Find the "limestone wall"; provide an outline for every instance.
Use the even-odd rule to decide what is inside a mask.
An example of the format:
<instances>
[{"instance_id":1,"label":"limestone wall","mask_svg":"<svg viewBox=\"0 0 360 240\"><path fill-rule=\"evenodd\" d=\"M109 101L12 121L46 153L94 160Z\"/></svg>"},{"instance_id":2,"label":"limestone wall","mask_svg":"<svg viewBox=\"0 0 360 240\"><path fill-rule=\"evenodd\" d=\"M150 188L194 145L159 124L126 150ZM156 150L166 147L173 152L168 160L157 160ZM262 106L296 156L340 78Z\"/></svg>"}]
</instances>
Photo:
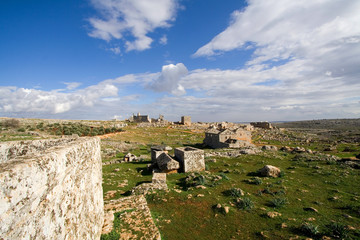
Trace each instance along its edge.
<instances>
[{"instance_id":1,"label":"limestone wall","mask_svg":"<svg viewBox=\"0 0 360 240\"><path fill-rule=\"evenodd\" d=\"M180 162L181 166L183 172L194 172L201 171L205 170L204 151L196 148L190 147L181 147L179 148L175 148L175 151L174 151L176 159Z\"/></svg>"},{"instance_id":2,"label":"limestone wall","mask_svg":"<svg viewBox=\"0 0 360 240\"><path fill-rule=\"evenodd\" d=\"M99 138L78 138L76 139L65 139L7 142L0 144L0 239L99 239L103 222L102 166L100 152Z\"/></svg>"}]
</instances>

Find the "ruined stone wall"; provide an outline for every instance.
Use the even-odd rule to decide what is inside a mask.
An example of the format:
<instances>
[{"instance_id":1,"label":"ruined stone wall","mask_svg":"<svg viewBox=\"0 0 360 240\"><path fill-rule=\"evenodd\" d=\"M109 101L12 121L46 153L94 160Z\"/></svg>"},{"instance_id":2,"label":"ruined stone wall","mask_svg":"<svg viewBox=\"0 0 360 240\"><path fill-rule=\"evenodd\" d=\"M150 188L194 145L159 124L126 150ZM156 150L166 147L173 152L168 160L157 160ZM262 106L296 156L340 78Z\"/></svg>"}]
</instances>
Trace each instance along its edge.
<instances>
[{"instance_id":1,"label":"ruined stone wall","mask_svg":"<svg viewBox=\"0 0 360 240\"><path fill-rule=\"evenodd\" d=\"M189 116L182 116L181 119L181 124L188 126L191 126L191 117Z\"/></svg>"},{"instance_id":2,"label":"ruined stone wall","mask_svg":"<svg viewBox=\"0 0 360 240\"><path fill-rule=\"evenodd\" d=\"M227 146L227 145L221 142L220 143L219 134L205 133L204 145L205 144L213 148L222 148Z\"/></svg>"},{"instance_id":3,"label":"ruined stone wall","mask_svg":"<svg viewBox=\"0 0 360 240\"><path fill-rule=\"evenodd\" d=\"M204 151L204 150L199 149L191 147L181 147L179 148L175 148L175 151L174 151L176 159L180 162L181 167L183 172L194 172L201 171L205 170Z\"/></svg>"},{"instance_id":4,"label":"ruined stone wall","mask_svg":"<svg viewBox=\"0 0 360 240\"><path fill-rule=\"evenodd\" d=\"M102 166L100 152L99 138L78 138L76 139L65 139L9 142L0 143L0 239L99 239L103 222Z\"/></svg>"}]
</instances>

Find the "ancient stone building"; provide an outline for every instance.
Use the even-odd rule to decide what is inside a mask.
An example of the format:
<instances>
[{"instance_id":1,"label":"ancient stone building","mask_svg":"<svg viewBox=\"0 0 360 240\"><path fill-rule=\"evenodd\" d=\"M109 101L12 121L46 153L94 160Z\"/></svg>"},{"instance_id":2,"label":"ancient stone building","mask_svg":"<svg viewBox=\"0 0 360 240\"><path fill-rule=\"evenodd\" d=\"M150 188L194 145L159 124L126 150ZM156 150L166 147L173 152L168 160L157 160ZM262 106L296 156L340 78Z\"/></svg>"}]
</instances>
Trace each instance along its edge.
<instances>
[{"instance_id":1,"label":"ancient stone building","mask_svg":"<svg viewBox=\"0 0 360 240\"><path fill-rule=\"evenodd\" d=\"M266 122L251 122L250 124L255 127L258 128L268 129L272 129L273 128L271 124L272 123Z\"/></svg>"},{"instance_id":2,"label":"ancient stone building","mask_svg":"<svg viewBox=\"0 0 360 240\"><path fill-rule=\"evenodd\" d=\"M201 171L205 170L204 152L203 150L191 147L182 147L178 148L175 148L175 158L180 162L180 166L183 172L190 172Z\"/></svg>"},{"instance_id":3,"label":"ancient stone building","mask_svg":"<svg viewBox=\"0 0 360 240\"><path fill-rule=\"evenodd\" d=\"M0 239L100 239L101 230L103 223L103 214L102 165L100 151L100 138L65 138L61 139L5 142L0 144Z\"/></svg>"},{"instance_id":4,"label":"ancient stone building","mask_svg":"<svg viewBox=\"0 0 360 240\"><path fill-rule=\"evenodd\" d=\"M173 173L178 171L185 172L202 171L205 169L204 152L205 151L191 147L175 148L174 152L176 156L171 156L167 153L172 149L169 147L159 146L155 146L151 148L151 157L152 161L151 168L155 171L166 173Z\"/></svg>"},{"instance_id":5,"label":"ancient stone building","mask_svg":"<svg viewBox=\"0 0 360 240\"><path fill-rule=\"evenodd\" d=\"M129 119L131 122L140 123L146 122L147 123L151 123L151 120L148 115L140 115L140 113L136 114L138 115L133 114L133 116Z\"/></svg>"},{"instance_id":6,"label":"ancient stone building","mask_svg":"<svg viewBox=\"0 0 360 240\"><path fill-rule=\"evenodd\" d=\"M246 130L242 128L238 128L234 130L227 129L223 130L218 130L214 128L211 129L205 132L205 135L204 144L213 148L235 148L246 147L251 145L251 132Z\"/></svg>"},{"instance_id":7,"label":"ancient stone building","mask_svg":"<svg viewBox=\"0 0 360 240\"><path fill-rule=\"evenodd\" d=\"M191 117L189 116L182 116L181 119L181 123L182 125L191 126Z\"/></svg>"}]
</instances>

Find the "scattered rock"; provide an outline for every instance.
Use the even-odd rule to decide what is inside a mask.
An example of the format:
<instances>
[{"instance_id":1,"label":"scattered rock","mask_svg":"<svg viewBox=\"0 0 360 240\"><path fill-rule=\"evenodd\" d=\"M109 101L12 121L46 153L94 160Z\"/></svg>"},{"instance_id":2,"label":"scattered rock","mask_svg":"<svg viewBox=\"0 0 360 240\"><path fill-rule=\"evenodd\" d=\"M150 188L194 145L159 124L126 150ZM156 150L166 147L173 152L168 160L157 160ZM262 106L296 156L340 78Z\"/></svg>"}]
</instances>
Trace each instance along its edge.
<instances>
[{"instance_id":1,"label":"scattered rock","mask_svg":"<svg viewBox=\"0 0 360 240\"><path fill-rule=\"evenodd\" d=\"M204 197L204 194L197 194L196 197Z\"/></svg>"},{"instance_id":2,"label":"scattered rock","mask_svg":"<svg viewBox=\"0 0 360 240\"><path fill-rule=\"evenodd\" d=\"M314 212L318 212L318 210L312 207L307 207L303 208L303 210L308 211Z\"/></svg>"},{"instance_id":3,"label":"scattered rock","mask_svg":"<svg viewBox=\"0 0 360 240\"><path fill-rule=\"evenodd\" d=\"M281 228L287 228L288 227L286 223L281 223Z\"/></svg>"},{"instance_id":4,"label":"scattered rock","mask_svg":"<svg viewBox=\"0 0 360 240\"><path fill-rule=\"evenodd\" d=\"M274 166L270 165L266 165L261 169L260 168L259 172L261 176L272 177L279 177L281 172L282 171L278 168Z\"/></svg>"},{"instance_id":5,"label":"scattered rock","mask_svg":"<svg viewBox=\"0 0 360 240\"><path fill-rule=\"evenodd\" d=\"M231 209L227 206L224 207L224 211L227 215L229 213L229 209Z\"/></svg>"},{"instance_id":6,"label":"scattered rock","mask_svg":"<svg viewBox=\"0 0 360 240\"><path fill-rule=\"evenodd\" d=\"M277 212L273 211L275 212L267 212L267 216L270 218L273 218L278 217L282 215L281 213Z\"/></svg>"},{"instance_id":7,"label":"scattered rock","mask_svg":"<svg viewBox=\"0 0 360 240\"><path fill-rule=\"evenodd\" d=\"M123 160L125 161L123 162L131 162L136 161L139 159L133 154L131 154L130 152L125 155Z\"/></svg>"},{"instance_id":8,"label":"scattered rock","mask_svg":"<svg viewBox=\"0 0 360 240\"><path fill-rule=\"evenodd\" d=\"M269 151L276 151L279 149L275 146L267 145L263 146L262 145L262 150Z\"/></svg>"}]
</instances>

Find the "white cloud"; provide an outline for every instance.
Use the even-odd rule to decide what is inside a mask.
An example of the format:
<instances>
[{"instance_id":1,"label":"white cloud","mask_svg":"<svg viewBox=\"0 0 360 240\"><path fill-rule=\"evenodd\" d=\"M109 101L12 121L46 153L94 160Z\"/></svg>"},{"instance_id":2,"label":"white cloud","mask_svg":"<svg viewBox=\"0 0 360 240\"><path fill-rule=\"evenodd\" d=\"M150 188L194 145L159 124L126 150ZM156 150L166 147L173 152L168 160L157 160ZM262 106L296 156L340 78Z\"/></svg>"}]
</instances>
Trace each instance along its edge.
<instances>
[{"instance_id":1,"label":"white cloud","mask_svg":"<svg viewBox=\"0 0 360 240\"><path fill-rule=\"evenodd\" d=\"M168 40L166 35L163 35L160 39L159 41L161 43L159 44L166 45Z\"/></svg>"},{"instance_id":2,"label":"white cloud","mask_svg":"<svg viewBox=\"0 0 360 240\"><path fill-rule=\"evenodd\" d=\"M82 83L76 82L64 82L65 86L66 84L66 89L71 90L78 88L81 84Z\"/></svg>"},{"instance_id":3,"label":"white cloud","mask_svg":"<svg viewBox=\"0 0 360 240\"><path fill-rule=\"evenodd\" d=\"M346 42L358 42L360 34L359 21L360 23L360 2L356 0L350 0L346 1L338 0L325 0L303 1L281 0L251 0L243 11L236 11L232 14L230 26L215 37L207 44L196 51L195 56L209 56L226 51L230 51L236 49L245 48L250 44L256 48L254 55L255 59L251 62L252 64L272 60L287 59L293 57L314 57L327 53L336 49L338 44Z\"/></svg>"},{"instance_id":4,"label":"white cloud","mask_svg":"<svg viewBox=\"0 0 360 240\"><path fill-rule=\"evenodd\" d=\"M175 20L175 15L178 8L177 0L156 0L152 1L144 0L91 0L93 5L101 14L103 18L96 17L90 18L89 22L93 28L89 34L89 36L109 41L113 39L125 39L126 51L137 50L141 51L150 48L153 39L146 35L158 28L165 28L170 26L170 22ZM135 40L131 41L124 37L129 32Z\"/></svg>"},{"instance_id":5,"label":"white cloud","mask_svg":"<svg viewBox=\"0 0 360 240\"><path fill-rule=\"evenodd\" d=\"M162 71L158 78L153 81L149 84L149 88L155 91L160 92L167 92L172 93L172 94L177 96L184 95L186 92L184 88L180 83L182 77L183 78L189 72L183 63L179 63L175 65L173 64L165 65L162 67Z\"/></svg>"},{"instance_id":6,"label":"white cloud","mask_svg":"<svg viewBox=\"0 0 360 240\"><path fill-rule=\"evenodd\" d=\"M121 53L120 47L111 47L113 48L109 48L107 49L117 55L120 55Z\"/></svg>"},{"instance_id":7,"label":"white cloud","mask_svg":"<svg viewBox=\"0 0 360 240\"><path fill-rule=\"evenodd\" d=\"M356 0L343 1L339 0L294 1L289 0L250 0L247 7L242 11L235 11L232 15L229 27L212 39L209 43L198 49L194 56L210 56L220 54L227 51L252 49L254 53L243 70L193 70L181 83L187 89L194 89L200 92L204 92L206 97L202 101L218 100L220 107L213 107L227 110L229 116L232 108L235 112L235 105L242 105L238 109L239 114L257 116L256 111L260 112L272 119L298 119L322 117L359 117L359 104L353 99L359 99L360 84L359 80L360 72L360 26L360 2ZM221 104L221 99L227 99L228 105ZM276 82L276 84L258 84L267 82ZM241 112L242 107L248 112ZM271 68L272 64L279 66ZM252 108L244 108L244 105Z\"/></svg>"}]
</instances>

